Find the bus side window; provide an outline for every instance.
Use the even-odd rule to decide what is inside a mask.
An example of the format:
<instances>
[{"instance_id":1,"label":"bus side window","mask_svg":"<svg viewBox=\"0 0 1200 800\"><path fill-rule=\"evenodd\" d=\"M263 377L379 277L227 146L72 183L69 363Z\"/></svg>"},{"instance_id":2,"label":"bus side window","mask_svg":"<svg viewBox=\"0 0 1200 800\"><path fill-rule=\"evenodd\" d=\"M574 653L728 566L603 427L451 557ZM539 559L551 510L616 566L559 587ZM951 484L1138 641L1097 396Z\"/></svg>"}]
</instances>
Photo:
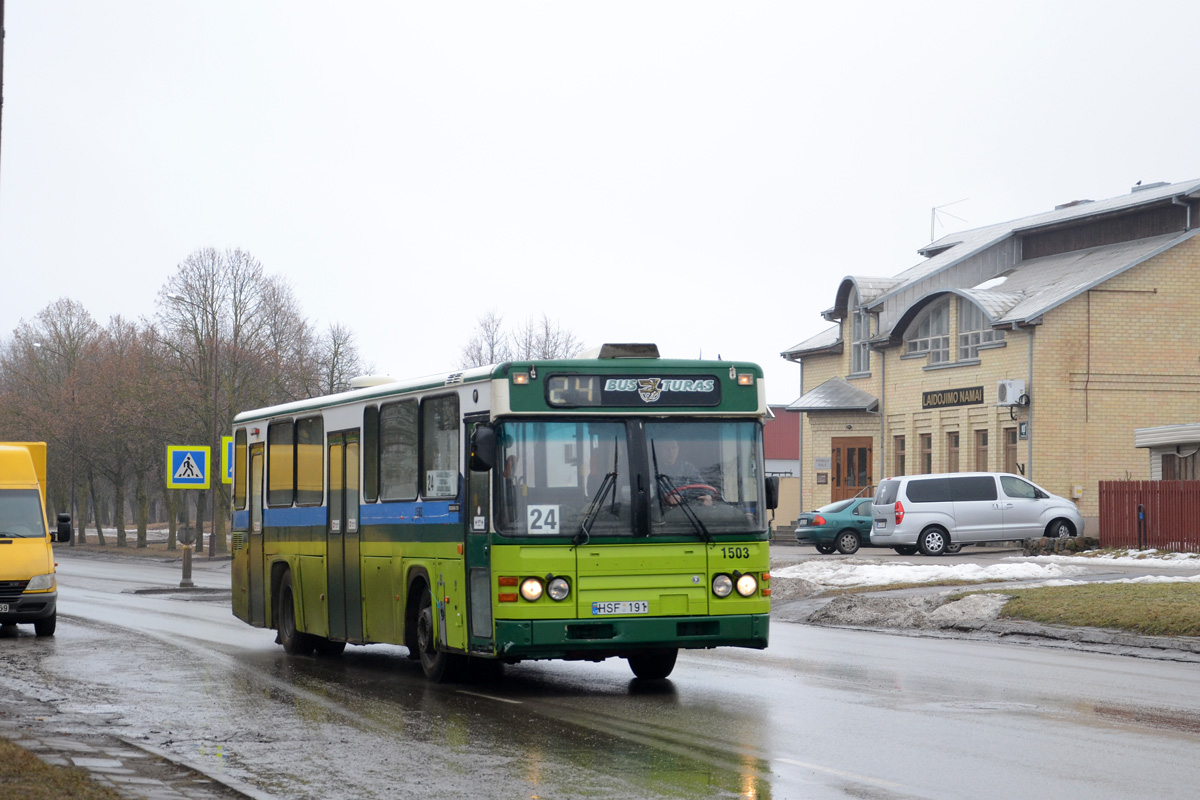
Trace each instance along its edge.
<instances>
[{"instance_id":1,"label":"bus side window","mask_svg":"<svg viewBox=\"0 0 1200 800\"><path fill-rule=\"evenodd\" d=\"M425 479L423 495L424 499L437 498L455 498L458 494L459 460L460 456L458 396L456 394L424 399L421 406L422 420L422 450L421 469Z\"/></svg>"},{"instance_id":2,"label":"bus side window","mask_svg":"<svg viewBox=\"0 0 1200 800\"><path fill-rule=\"evenodd\" d=\"M362 478L363 495L366 502L376 502L379 492L379 412L377 407L369 406L364 409L362 448L363 469Z\"/></svg>"}]
</instances>

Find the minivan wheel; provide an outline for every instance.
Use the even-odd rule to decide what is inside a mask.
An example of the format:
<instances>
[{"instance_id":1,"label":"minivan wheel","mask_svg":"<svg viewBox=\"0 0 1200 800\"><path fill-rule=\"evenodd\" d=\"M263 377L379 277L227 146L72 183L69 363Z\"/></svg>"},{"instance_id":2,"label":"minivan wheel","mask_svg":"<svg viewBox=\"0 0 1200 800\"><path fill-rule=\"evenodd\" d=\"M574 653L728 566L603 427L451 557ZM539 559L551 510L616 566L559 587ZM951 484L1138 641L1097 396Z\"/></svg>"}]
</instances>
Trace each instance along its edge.
<instances>
[{"instance_id":1,"label":"minivan wheel","mask_svg":"<svg viewBox=\"0 0 1200 800\"><path fill-rule=\"evenodd\" d=\"M910 556L915 555L918 551L918 547L914 545L903 545L892 548L901 556Z\"/></svg>"},{"instance_id":2,"label":"minivan wheel","mask_svg":"<svg viewBox=\"0 0 1200 800\"><path fill-rule=\"evenodd\" d=\"M837 550L842 554L847 555L853 555L860 548L860 541L857 533L850 531L843 531L838 534L836 541Z\"/></svg>"},{"instance_id":3,"label":"minivan wheel","mask_svg":"<svg viewBox=\"0 0 1200 800\"><path fill-rule=\"evenodd\" d=\"M946 548L947 542L946 534L940 528L929 528L922 532L919 538L918 543L921 552L927 556L937 556L942 555Z\"/></svg>"},{"instance_id":4,"label":"minivan wheel","mask_svg":"<svg viewBox=\"0 0 1200 800\"><path fill-rule=\"evenodd\" d=\"M1059 519L1052 522L1048 527L1048 534L1049 538L1072 537L1076 535L1075 529L1071 523L1064 519Z\"/></svg>"},{"instance_id":5,"label":"minivan wheel","mask_svg":"<svg viewBox=\"0 0 1200 800\"><path fill-rule=\"evenodd\" d=\"M946 545L944 552L947 555L951 555L959 553L963 547L963 543L951 543Z\"/></svg>"}]
</instances>

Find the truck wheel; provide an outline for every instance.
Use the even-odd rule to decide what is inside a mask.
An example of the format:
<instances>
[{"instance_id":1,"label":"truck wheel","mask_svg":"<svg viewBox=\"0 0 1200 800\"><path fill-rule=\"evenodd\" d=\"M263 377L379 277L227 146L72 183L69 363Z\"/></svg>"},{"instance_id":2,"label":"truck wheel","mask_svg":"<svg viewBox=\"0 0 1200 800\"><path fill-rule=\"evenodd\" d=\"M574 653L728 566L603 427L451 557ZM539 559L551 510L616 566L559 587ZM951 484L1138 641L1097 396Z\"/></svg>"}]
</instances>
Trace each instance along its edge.
<instances>
[{"instance_id":1,"label":"truck wheel","mask_svg":"<svg viewBox=\"0 0 1200 800\"><path fill-rule=\"evenodd\" d=\"M38 637L48 637L54 635L56 628L56 612L48 618L34 622L34 626L35 632Z\"/></svg>"}]
</instances>

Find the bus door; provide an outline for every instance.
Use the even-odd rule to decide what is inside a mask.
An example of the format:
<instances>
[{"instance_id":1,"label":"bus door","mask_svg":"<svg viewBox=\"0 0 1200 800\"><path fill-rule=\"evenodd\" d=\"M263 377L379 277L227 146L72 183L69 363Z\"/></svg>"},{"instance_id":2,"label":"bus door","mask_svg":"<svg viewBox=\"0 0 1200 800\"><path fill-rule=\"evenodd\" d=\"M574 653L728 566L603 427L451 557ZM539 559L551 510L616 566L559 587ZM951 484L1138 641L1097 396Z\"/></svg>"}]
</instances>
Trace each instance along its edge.
<instances>
[{"instance_id":1,"label":"bus door","mask_svg":"<svg viewBox=\"0 0 1200 800\"><path fill-rule=\"evenodd\" d=\"M359 505L359 435L357 430L330 433L328 440L328 468L329 482L327 535L327 562L329 638L337 640L363 641L363 623L360 558Z\"/></svg>"},{"instance_id":2,"label":"bus door","mask_svg":"<svg viewBox=\"0 0 1200 800\"><path fill-rule=\"evenodd\" d=\"M464 565L469 589L467 598L468 620L468 650L490 652L493 648L493 627L491 599L490 545L491 493L492 472L477 472L470 470L469 462L470 434L476 424L488 424L488 414L464 416L468 453L464 460L468 477L466 503L462 515L464 522Z\"/></svg>"},{"instance_id":3,"label":"bus door","mask_svg":"<svg viewBox=\"0 0 1200 800\"><path fill-rule=\"evenodd\" d=\"M250 476L249 498L250 518L247 544L248 554L248 583L250 624L258 626L267 626L266 613L264 559L263 497L264 491L264 444L259 443L250 446L249 464Z\"/></svg>"}]
</instances>

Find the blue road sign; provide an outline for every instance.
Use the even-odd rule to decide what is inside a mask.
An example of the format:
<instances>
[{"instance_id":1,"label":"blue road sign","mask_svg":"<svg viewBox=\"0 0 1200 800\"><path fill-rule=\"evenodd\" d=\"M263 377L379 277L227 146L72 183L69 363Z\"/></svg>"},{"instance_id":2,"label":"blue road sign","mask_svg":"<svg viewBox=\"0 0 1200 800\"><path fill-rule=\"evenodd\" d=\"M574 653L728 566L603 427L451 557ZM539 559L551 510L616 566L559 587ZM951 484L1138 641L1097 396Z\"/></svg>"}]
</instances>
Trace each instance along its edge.
<instances>
[{"instance_id":1,"label":"blue road sign","mask_svg":"<svg viewBox=\"0 0 1200 800\"><path fill-rule=\"evenodd\" d=\"M210 447L168 446L167 471L167 487L177 489L208 489L210 484L209 479Z\"/></svg>"}]
</instances>

